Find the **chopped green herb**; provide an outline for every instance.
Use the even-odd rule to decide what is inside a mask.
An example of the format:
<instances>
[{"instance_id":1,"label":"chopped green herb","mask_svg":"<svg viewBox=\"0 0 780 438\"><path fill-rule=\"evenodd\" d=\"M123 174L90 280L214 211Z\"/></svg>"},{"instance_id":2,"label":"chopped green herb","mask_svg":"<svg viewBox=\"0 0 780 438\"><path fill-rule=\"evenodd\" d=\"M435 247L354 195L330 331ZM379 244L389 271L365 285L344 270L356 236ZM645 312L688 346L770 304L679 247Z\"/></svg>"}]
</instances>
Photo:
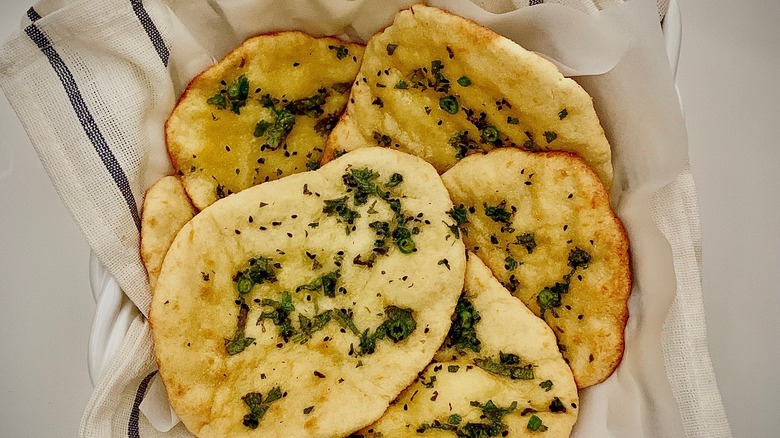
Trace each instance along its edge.
<instances>
[{"instance_id":1,"label":"chopped green herb","mask_svg":"<svg viewBox=\"0 0 780 438\"><path fill-rule=\"evenodd\" d=\"M462 294L459 299L452 319L452 323L445 342L446 347L452 347L459 351L469 350L480 353L481 343L476 334L476 325L481 319L480 315L466 296Z\"/></svg>"},{"instance_id":2,"label":"chopped green herb","mask_svg":"<svg viewBox=\"0 0 780 438\"><path fill-rule=\"evenodd\" d=\"M416 322L412 315L412 310L407 308L401 308L394 306L389 306L385 308L386 320L377 328L377 332L383 331L391 340L397 343L407 338L416 328Z\"/></svg>"},{"instance_id":3,"label":"chopped green herb","mask_svg":"<svg viewBox=\"0 0 780 438\"><path fill-rule=\"evenodd\" d=\"M258 426L260 421L267 411L272 403L282 398L283 396L281 388L277 386L270 390L264 400L262 394L258 392L254 392L248 393L242 397L242 399L249 409L250 412L243 417L243 425L251 429L256 429Z\"/></svg>"},{"instance_id":4,"label":"chopped green herb","mask_svg":"<svg viewBox=\"0 0 780 438\"><path fill-rule=\"evenodd\" d=\"M469 222L467 216L467 208L462 204L459 205L446 212L451 218L455 220L457 226L461 226Z\"/></svg>"},{"instance_id":5,"label":"chopped green herb","mask_svg":"<svg viewBox=\"0 0 780 438\"><path fill-rule=\"evenodd\" d=\"M502 436L508 436L507 426L503 422L503 417L515 410L517 406L517 402L513 402L508 408L499 408L490 400L483 405L476 401L471 401L471 406L477 407L482 410L482 414L479 418L485 422L469 422L461 426L462 422L462 417L457 414L453 414L448 417L446 421L436 420L431 423L421 424L415 431L421 434L430 429L436 429L454 432L457 437L462 438L484 438Z\"/></svg>"},{"instance_id":6,"label":"chopped green herb","mask_svg":"<svg viewBox=\"0 0 780 438\"><path fill-rule=\"evenodd\" d=\"M450 114L455 114L459 111L460 107L458 101L455 97L451 95L443 96L439 101L439 107L446 112Z\"/></svg>"},{"instance_id":7,"label":"chopped green herb","mask_svg":"<svg viewBox=\"0 0 780 438\"><path fill-rule=\"evenodd\" d=\"M263 312L258 318L257 325L261 324L264 319L270 319L279 329L279 335L286 340L294 334L292 323L289 316L292 311L295 310L290 293L285 290L281 296L281 300L277 301L272 299L262 299L260 303L263 306L270 307L274 310L267 312Z\"/></svg>"},{"instance_id":8,"label":"chopped green herb","mask_svg":"<svg viewBox=\"0 0 780 438\"><path fill-rule=\"evenodd\" d=\"M404 226L399 225L392 233L391 237L393 238L395 244L403 254L409 254L415 251L416 247L414 240L413 240L411 232Z\"/></svg>"},{"instance_id":9,"label":"chopped green herb","mask_svg":"<svg viewBox=\"0 0 780 438\"><path fill-rule=\"evenodd\" d=\"M494 206L488 206L487 203L483 203L484 208L486 216L496 222L507 224L509 224L511 219L511 213L506 210L506 201L501 201L498 205Z\"/></svg>"},{"instance_id":10,"label":"chopped green herb","mask_svg":"<svg viewBox=\"0 0 780 438\"><path fill-rule=\"evenodd\" d=\"M470 79L466 76L461 76L457 81L460 86L466 87L470 86L472 83Z\"/></svg>"},{"instance_id":11,"label":"chopped green herb","mask_svg":"<svg viewBox=\"0 0 780 438\"><path fill-rule=\"evenodd\" d=\"M557 138L557 134L553 131L545 131L544 134L543 134L548 144L555 140Z\"/></svg>"},{"instance_id":12,"label":"chopped green herb","mask_svg":"<svg viewBox=\"0 0 780 438\"><path fill-rule=\"evenodd\" d=\"M533 431L537 431L542 432L548 430L547 426L543 425L541 420L537 415L532 415L529 420L527 424L527 429Z\"/></svg>"},{"instance_id":13,"label":"chopped green herb","mask_svg":"<svg viewBox=\"0 0 780 438\"><path fill-rule=\"evenodd\" d=\"M273 124L267 128L264 132L266 136L266 141L269 146L276 148L280 146L292 129L295 123L295 115L285 109L275 111L275 120Z\"/></svg>"},{"instance_id":14,"label":"chopped green herb","mask_svg":"<svg viewBox=\"0 0 780 438\"><path fill-rule=\"evenodd\" d=\"M451 373L457 373L460 367L459 365L448 365L447 370Z\"/></svg>"},{"instance_id":15,"label":"chopped green herb","mask_svg":"<svg viewBox=\"0 0 780 438\"><path fill-rule=\"evenodd\" d=\"M318 169L319 167L319 162L317 161L308 161L306 164L306 170L309 171L313 171Z\"/></svg>"},{"instance_id":16,"label":"chopped green herb","mask_svg":"<svg viewBox=\"0 0 780 438\"><path fill-rule=\"evenodd\" d=\"M324 328L331 319L333 311L332 310L328 310L315 315L313 320L302 314L298 314L299 324L299 331L292 337L293 341L302 344L306 343L312 336L316 332Z\"/></svg>"},{"instance_id":17,"label":"chopped green herb","mask_svg":"<svg viewBox=\"0 0 780 438\"><path fill-rule=\"evenodd\" d=\"M332 317L342 327L351 331L354 335L360 336L360 332L357 328L352 318L353 314L351 310L345 309L334 310Z\"/></svg>"},{"instance_id":18,"label":"chopped green herb","mask_svg":"<svg viewBox=\"0 0 780 438\"><path fill-rule=\"evenodd\" d=\"M518 261L511 257L512 256L507 256L505 259L505 269L510 271L516 269L518 266Z\"/></svg>"},{"instance_id":19,"label":"chopped green herb","mask_svg":"<svg viewBox=\"0 0 780 438\"><path fill-rule=\"evenodd\" d=\"M253 284L262 284L265 282L276 282L277 278L275 272L274 267L271 263L272 259L260 256L260 257L248 259L249 267L242 272L239 272L234 279L236 281L244 277L249 278Z\"/></svg>"},{"instance_id":20,"label":"chopped green herb","mask_svg":"<svg viewBox=\"0 0 780 438\"><path fill-rule=\"evenodd\" d=\"M553 388L553 382L550 380L545 380L539 384L540 388L544 389L547 393L548 392Z\"/></svg>"},{"instance_id":21,"label":"chopped green herb","mask_svg":"<svg viewBox=\"0 0 780 438\"><path fill-rule=\"evenodd\" d=\"M335 51L336 55L339 60L343 59L348 56L349 52L347 48L343 45L336 46L330 45L329 44L328 48Z\"/></svg>"},{"instance_id":22,"label":"chopped green herb","mask_svg":"<svg viewBox=\"0 0 780 438\"><path fill-rule=\"evenodd\" d=\"M501 352L499 356L499 362L489 357L487 358L478 358L474 360L475 365L491 373L509 378L513 380L530 380L534 379L533 364L527 364L523 365L519 363L519 357L513 354L505 355Z\"/></svg>"},{"instance_id":23,"label":"chopped green herb","mask_svg":"<svg viewBox=\"0 0 780 438\"><path fill-rule=\"evenodd\" d=\"M218 109L223 110L227 108L227 98L222 94L217 94L207 99L208 104L216 106Z\"/></svg>"},{"instance_id":24,"label":"chopped green herb","mask_svg":"<svg viewBox=\"0 0 780 438\"><path fill-rule=\"evenodd\" d=\"M347 205L348 196L343 196L345 197L328 200L324 200L324 206L322 211L329 216L337 215L339 222L342 222L348 225L352 225L355 219L360 216L358 212L349 208ZM346 230L350 230L348 226Z\"/></svg>"},{"instance_id":25,"label":"chopped green herb","mask_svg":"<svg viewBox=\"0 0 780 438\"><path fill-rule=\"evenodd\" d=\"M321 88L313 95L305 98L294 100L285 105L286 110L295 115L306 115L313 118L316 118L322 115L324 111L322 107L325 103L328 95L329 94L326 88Z\"/></svg>"},{"instance_id":26,"label":"chopped green herb","mask_svg":"<svg viewBox=\"0 0 780 438\"><path fill-rule=\"evenodd\" d=\"M307 415L312 412L312 411L314 408L314 406L310 406L306 408L304 408L303 412L306 416Z\"/></svg>"},{"instance_id":27,"label":"chopped green herb","mask_svg":"<svg viewBox=\"0 0 780 438\"><path fill-rule=\"evenodd\" d=\"M266 108L275 109L275 104L278 103L278 100L271 97L270 94L266 94L262 96L260 100L263 107Z\"/></svg>"},{"instance_id":28,"label":"chopped green herb","mask_svg":"<svg viewBox=\"0 0 780 438\"><path fill-rule=\"evenodd\" d=\"M403 80L399 80L395 85L394 88L397 89L408 89L409 87L409 85L407 81Z\"/></svg>"},{"instance_id":29,"label":"chopped green herb","mask_svg":"<svg viewBox=\"0 0 780 438\"><path fill-rule=\"evenodd\" d=\"M232 339L224 339L224 341L227 353L232 356L241 352L255 341L255 339L250 337L245 337L245 332L249 308L242 297L236 302L239 306L239 312L237 318L237 327L235 335Z\"/></svg>"},{"instance_id":30,"label":"chopped green herb","mask_svg":"<svg viewBox=\"0 0 780 438\"><path fill-rule=\"evenodd\" d=\"M516 240L515 244L523 246L527 250L528 254L531 254L537 246L534 233L524 233L524 234L516 236Z\"/></svg>"},{"instance_id":31,"label":"chopped green herb","mask_svg":"<svg viewBox=\"0 0 780 438\"><path fill-rule=\"evenodd\" d=\"M344 184L348 187L354 189L354 201L355 205L362 205L366 203L369 196L374 195L378 193L375 181L379 176L379 174L368 168L351 168L348 173L344 174L342 177Z\"/></svg>"},{"instance_id":32,"label":"chopped green herb","mask_svg":"<svg viewBox=\"0 0 780 438\"><path fill-rule=\"evenodd\" d=\"M390 178L388 182L388 183L385 184L386 187L391 188L396 186L403 182L403 177L401 174L397 173L393 173Z\"/></svg>"},{"instance_id":33,"label":"chopped green herb","mask_svg":"<svg viewBox=\"0 0 780 438\"><path fill-rule=\"evenodd\" d=\"M543 317L545 310L553 309L561 306L562 294L568 292L568 283L556 283L553 287L545 287L537 296L536 301L540 308Z\"/></svg>"},{"instance_id":34,"label":"chopped green herb","mask_svg":"<svg viewBox=\"0 0 780 438\"><path fill-rule=\"evenodd\" d=\"M296 293L302 290L317 291L322 290L323 294L324 295L330 298L334 298L336 293L336 285L337 281L340 276L340 271L336 270L326 274L314 280L308 284L303 285L296 287Z\"/></svg>"},{"instance_id":35,"label":"chopped green herb","mask_svg":"<svg viewBox=\"0 0 780 438\"><path fill-rule=\"evenodd\" d=\"M572 269L576 269L580 267L584 269L587 268L591 258L589 254L585 251L578 247L571 250L568 259L568 264Z\"/></svg>"},{"instance_id":36,"label":"chopped green herb","mask_svg":"<svg viewBox=\"0 0 780 438\"><path fill-rule=\"evenodd\" d=\"M217 94L207 99L207 103L215 106L219 109L227 109L229 104L231 111L237 114L240 114L240 108L245 107L249 92L249 82L245 75L242 74L233 82L228 85L226 89L222 90Z\"/></svg>"},{"instance_id":37,"label":"chopped green herb","mask_svg":"<svg viewBox=\"0 0 780 438\"><path fill-rule=\"evenodd\" d=\"M407 308L401 308L394 306L387 306L385 310L386 319L377 328L372 335L370 329L366 329L360 336L359 351L359 355L372 354L375 350L377 341L387 337L397 343L407 338L416 328L416 322L412 314L412 310Z\"/></svg>"},{"instance_id":38,"label":"chopped green herb","mask_svg":"<svg viewBox=\"0 0 780 438\"><path fill-rule=\"evenodd\" d=\"M458 131L448 140L448 144L456 150L455 159L461 159L474 152L478 152L483 151L483 149L476 140L471 139L467 131Z\"/></svg>"},{"instance_id":39,"label":"chopped green herb","mask_svg":"<svg viewBox=\"0 0 780 438\"><path fill-rule=\"evenodd\" d=\"M399 46L396 44L392 44L388 43L386 46L386 51L389 56L392 56L397 48Z\"/></svg>"},{"instance_id":40,"label":"chopped green herb","mask_svg":"<svg viewBox=\"0 0 780 438\"><path fill-rule=\"evenodd\" d=\"M508 116L507 118L507 122L508 124L517 125L519 124L519 119L516 117Z\"/></svg>"},{"instance_id":41,"label":"chopped green herb","mask_svg":"<svg viewBox=\"0 0 780 438\"><path fill-rule=\"evenodd\" d=\"M258 138L263 136L268 128L272 126L272 123L269 122L264 120L260 120L256 125L253 133L254 137Z\"/></svg>"},{"instance_id":42,"label":"chopped green herb","mask_svg":"<svg viewBox=\"0 0 780 438\"><path fill-rule=\"evenodd\" d=\"M558 114L559 119L562 120L568 116L568 112L566 108L563 108Z\"/></svg>"}]
</instances>

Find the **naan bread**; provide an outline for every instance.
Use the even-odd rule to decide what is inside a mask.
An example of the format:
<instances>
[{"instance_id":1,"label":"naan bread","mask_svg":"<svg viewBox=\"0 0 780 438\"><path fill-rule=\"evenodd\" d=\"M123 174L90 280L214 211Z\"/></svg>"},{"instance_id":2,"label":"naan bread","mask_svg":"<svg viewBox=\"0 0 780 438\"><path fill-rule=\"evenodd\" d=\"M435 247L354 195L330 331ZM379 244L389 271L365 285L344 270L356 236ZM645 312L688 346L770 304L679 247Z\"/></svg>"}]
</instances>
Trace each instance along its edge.
<instances>
[{"instance_id":1,"label":"naan bread","mask_svg":"<svg viewBox=\"0 0 780 438\"><path fill-rule=\"evenodd\" d=\"M358 71L364 47L332 38L314 38L300 32L282 32L251 38L193 80L182 96L166 124L166 142L173 166L183 175L183 182L196 207L203 209L218 199L260 183L296 173L317 168L327 136L344 109L352 83Z\"/></svg>"},{"instance_id":2,"label":"naan bread","mask_svg":"<svg viewBox=\"0 0 780 438\"><path fill-rule=\"evenodd\" d=\"M443 346L433 361L410 387L406 389L377 422L357 434L369 437L455 436L491 436L532 437L544 430L544 437L568 437L577 418L579 401L573 376L557 348L555 336L549 327L502 287L483 263L472 253L467 262L465 288L453 319L453 326ZM467 434L477 430L490 431L494 434Z\"/></svg>"},{"instance_id":3,"label":"naan bread","mask_svg":"<svg viewBox=\"0 0 780 438\"><path fill-rule=\"evenodd\" d=\"M196 213L178 177L168 176L159 180L147 190L144 200L142 212L141 243L140 242L142 260L147 271L150 287L153 292L165 256L172 242L179 231Z\"/></svg>"},{"instance_id":4,"label":"naan bread","mask_svg":"<svg viewBox=\"0 0 780 438\"><path fill-rule=\"evenodd\" d=\"M463 286L466 251L447 213L453 206L434 168L416 157L385 149L370 148L353 152L319 169L257 186L225 198L201 212L180 231L165 258L151 307L151 322L159 368L172 405L188 429L200 437L251 436L329 437L346 435L373 422L430 361L448 332L450 317Z\"/></svg>"},{"instance_id":5,"label":"naan bread","mask_svg":"<svg viewBox=\"0 0 780 438\"><path fill-rule=\"evenodd\" d=\"M340 153L369 145L389 147L416 155L431 163L442 174L465 156L503 146L513 146L533 151L560 150L578 153L593 168L607 188L611 185L612 173L610 147L596 114L590 97L575 81L563 77L553 64L507 39L473 22L435 8L418 5L398 13L392 26L371 38L345 114L330 136L324 157L325 161Z\"/></svg>"},{"instance_id":6,"label":"naan bread","mask_svg":"<svg viewBox=\"0 0 780 438\"><path fill-rule=\"evenodd\" d=\"M572 367L576 381L581 388L601 382L611 374L621 360L624 346L624 329L628 315L627 302L631 289L628 240L624 229L610 207L607 191L587 165L574 155L560 152L532 153L513 148L503 148L486 154L468 157L441 176L456 206L455 210L467 248L477 254L509 290L552 327L557 336L564 357Z\"/></svg>"}]
</instances>

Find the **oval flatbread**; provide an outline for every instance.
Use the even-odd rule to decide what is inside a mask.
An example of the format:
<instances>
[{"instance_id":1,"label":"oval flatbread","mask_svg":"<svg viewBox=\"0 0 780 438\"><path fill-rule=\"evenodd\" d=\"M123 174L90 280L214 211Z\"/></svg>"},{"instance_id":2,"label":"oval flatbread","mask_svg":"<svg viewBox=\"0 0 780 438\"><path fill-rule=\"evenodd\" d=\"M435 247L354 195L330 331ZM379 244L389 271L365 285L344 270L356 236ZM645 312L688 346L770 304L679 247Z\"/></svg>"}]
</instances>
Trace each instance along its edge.
<instances>
[{"instance_id":1,"label":"oval flatbread","mask_svg":"<svg viewBox=\"0 0 780 438\"><path fill-rule=\"evenodd\" d=\"M624 329L628 315L627 302L631 289L628 240L624 228L610 207L608 195L603 186L584 162L572 154L559 152L531 153L513 148L502 148L486 154L468 157L441 176L456 206L452 215L459 223L467 248L478 255L508 289L553 328L564 357L570 364L579 387L587 387L605 380L621 361L624 345Z\"/></svg>"},{"instance_id":2,"label":"oval flatbread","mask_svg":"<svg viewBox=\"0 0 780 438\"><path fill-rule=\"evenodd\" d=\"M167 176L162 178L150 187L145 194L142 212L141 243L141 252L142 260L147 271L150 287L153 293L165 255L179 230L197 213L186 193L179 177L173 176Z\"/></svg>"},{"instance_id":3,"label":"oval flatbread","mask_svg":"<svg viewBox=\"0 0 780 438\"><path fill-rule=\"evenodd\" d=\"M414 156L372 147L351 153L319 169L260 185L225 198L201 212L179 232L164 261L150 312L158 366L172 405L188 429L200 437L249 436L333 437L346 435L373 422L430 361L449 330L449 319L462 288L465 269L465 247L453 232L455 222L446 214L453 206L434 168Z\"/></svg>"},{"instance_id":4,"label":"oval flatbread","mask_svg":"<svg viewBox=\"0 0 780 438\"><path fill-rule=\"evenodd\" d=\"M230 53L225 58L196 77L182 95L166 124L166 141L172 164L183 176L183 182L195 206L202 209L224 196L266 181L275 180L287 175L317 168L328 135L342 112L362 58L364 47L332 38L315 38L300 32L282 32L251 38Z\"/></svg>"},{"instance_id":5,"label":"oval flatbread","mask_svg":"<svg viewBox=\"0 0 780 438\"><path fill-rule=\"evenodd\" d=\"M439 172L444 172L466 156L500 147L512 146L532 151L559 150L574 152L584 158L608 188L611 184L612 172L610 147L596 114L590 96L572 79L564 78L553 64L507 39L471 21L435 8L417 5L396 15L393 25L371 38L345 114L330 136L324 157L325 161L338 154L368 145L389 147L416 155L433 164Z\"/></svg>"},{"instance_id":6,"label":"oval flatbread","mask_svg":"<svg viewBox=\"0 0 780 438\"><path fill-rule=\"evenodd\" d=\"M545 437L568 437L577 418L579 401L572 373L557 348L555 336L549 327L502 287L485 265L471 253L467 263L465 287L452 319L453 325L443 346L433 361L390 407L380 420L357 434L367 437L492 436L531 437L543 432Z\"/></svg>"}]
</instances>

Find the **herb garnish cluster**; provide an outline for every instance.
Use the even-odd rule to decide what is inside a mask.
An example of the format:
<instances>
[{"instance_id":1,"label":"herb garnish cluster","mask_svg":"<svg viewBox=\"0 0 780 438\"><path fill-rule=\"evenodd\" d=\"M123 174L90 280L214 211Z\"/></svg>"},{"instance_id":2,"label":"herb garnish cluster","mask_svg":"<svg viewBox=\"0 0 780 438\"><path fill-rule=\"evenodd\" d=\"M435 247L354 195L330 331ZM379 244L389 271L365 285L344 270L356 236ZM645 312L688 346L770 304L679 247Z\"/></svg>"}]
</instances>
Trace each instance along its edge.
<instances>
[{"instance_id":1,"label":"herb garnish cluster","mask_svg":"<svg viewBox=\"0 0 780 438\"><path fill-rule=\"evenodd\" d=\"M468 130L459 131L450 136L449 143L455 150L455 158L459 160L468 155L485 151L492 147L511 146L516 147L520 146L527 150L536 151L541 150L530 131L523 131L526 137L519 145L503 134L496 124L488 121L486 111L478 112L462 103L459 91L473 85L472 79L465 75L461 75L455 81L462 89L453 88L453 83L445 73L446 67L443 61L439 59L433 59L429 67L425 66L415 68L394 84L393 89L404 90L416 89L422 92L430 88L440 94L438 108L449 115L456 115L462 111L469 122L475 126L477 133L476 138L470 136ZM505 97L495 102L497 110L512 109L512 105ZM544 139L548 145L557 139L558 135L555 131L547 130L543 132ZM520 118L509 114L506 118L506 125L520 125ZM398 44L387 44L386 51L388 56L393 56L398 47ZM568 108L563 108L557 114L558 120L563 120L569 115ZM448 47L447 54L449 59L454 59L455 51ZM383 83L377 81L376 86L380 88L387 88ZM381 69L376 76L381 76ZM425 111L430 114L429 108Z\"/></svg>"}]
</instances>

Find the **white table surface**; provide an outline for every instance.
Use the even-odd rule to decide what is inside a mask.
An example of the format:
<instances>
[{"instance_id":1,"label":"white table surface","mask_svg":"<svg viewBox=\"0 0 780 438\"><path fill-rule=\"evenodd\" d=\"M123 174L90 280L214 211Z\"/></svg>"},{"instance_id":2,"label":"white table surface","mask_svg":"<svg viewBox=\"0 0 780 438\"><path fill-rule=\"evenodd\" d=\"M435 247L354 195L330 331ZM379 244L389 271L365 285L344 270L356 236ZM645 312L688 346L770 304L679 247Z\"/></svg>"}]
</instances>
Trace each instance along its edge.
<instances>
[{"instance_id":1,"label":"white table surface","mask_svg":"<svg viewBox=\"0 0 780 438\"><path fill-rule=\"evenodd\" d=\"M780 268L780 60L780 2L756 0L729 1L679 0L683 25L683 42L678 77L689 133L691 166L698 188L703 234L703 286L711 355L729 420L735 437L780 437L780 372L776 371L777 348L780 344L780 298L776 278ZM53 188L19 122L5 98L0 98L0 323L0 437L69 437L77 435L79 421L92 389L87 372L87 344L94 306L88 282L89 248ZM30 0L1 0L0 5L0 38L12 34L30 4Z\"/></svg>"}]
</instances>

